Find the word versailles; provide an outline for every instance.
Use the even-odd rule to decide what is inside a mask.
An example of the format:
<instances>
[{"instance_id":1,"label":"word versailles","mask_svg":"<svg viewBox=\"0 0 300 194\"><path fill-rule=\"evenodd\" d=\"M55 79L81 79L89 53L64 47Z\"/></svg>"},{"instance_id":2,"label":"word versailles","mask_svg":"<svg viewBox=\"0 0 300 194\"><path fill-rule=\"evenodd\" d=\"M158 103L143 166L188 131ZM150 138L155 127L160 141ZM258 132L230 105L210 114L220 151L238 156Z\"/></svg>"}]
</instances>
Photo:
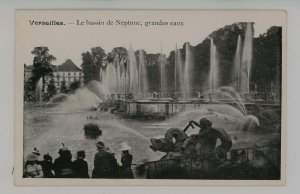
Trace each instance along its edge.
<instances>
[{"instance_id":1,"label":"word versailles","mask_svg":"<svg viewBox=\"0 0 300 194\"><path fill-rule=\"evenodd\" d=\"M58 21L53 20L43 21L29 20L30 25L65 25L64 22Z\"/></svg>"}]
</instances>

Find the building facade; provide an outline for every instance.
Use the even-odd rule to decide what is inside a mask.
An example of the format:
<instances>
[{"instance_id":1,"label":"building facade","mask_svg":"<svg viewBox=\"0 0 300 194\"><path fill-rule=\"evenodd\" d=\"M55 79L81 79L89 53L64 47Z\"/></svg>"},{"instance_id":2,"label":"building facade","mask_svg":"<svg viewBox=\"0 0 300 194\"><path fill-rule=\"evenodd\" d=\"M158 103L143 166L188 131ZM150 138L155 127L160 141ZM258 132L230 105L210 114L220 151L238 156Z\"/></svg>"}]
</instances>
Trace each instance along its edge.
<instances>
[{"instance_id":1,"label":"building facade","mask_svg":"<svg viewBox=\"0 0 300 194\"><path fill-rule=\"evenodd\" d=\"M82 84L83 84L83 75L82 70L73 63L72 60L68 59L61 65L57 66L57 68L53 71L52 75L46 77L45 79L46 83L46 87L49 85L51 80L53 80L57 90L60 91L62 85L64 85L67 87L69 87L71 83L78 81Z\"/></svg>"}]
</instances>

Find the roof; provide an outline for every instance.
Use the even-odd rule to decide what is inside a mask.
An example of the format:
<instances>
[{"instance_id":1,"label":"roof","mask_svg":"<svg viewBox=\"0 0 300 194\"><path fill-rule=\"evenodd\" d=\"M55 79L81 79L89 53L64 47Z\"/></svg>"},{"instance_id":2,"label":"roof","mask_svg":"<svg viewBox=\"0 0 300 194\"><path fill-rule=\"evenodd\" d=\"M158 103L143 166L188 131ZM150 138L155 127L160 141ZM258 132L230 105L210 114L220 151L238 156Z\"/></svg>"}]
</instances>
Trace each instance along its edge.
<instances>
[{"instance_id":1,"label":"roof","mask_svg":"<svg viewBox=\"0 0 300 194\"><path fill-rule=\"evenodd\" d=\"M58 66L56 70L56 71L63 72L78 72L80 71L81 73L81 69L74 64L72 60L68 59L63 63L64 64Z\"/></svg>"}]
</instances>

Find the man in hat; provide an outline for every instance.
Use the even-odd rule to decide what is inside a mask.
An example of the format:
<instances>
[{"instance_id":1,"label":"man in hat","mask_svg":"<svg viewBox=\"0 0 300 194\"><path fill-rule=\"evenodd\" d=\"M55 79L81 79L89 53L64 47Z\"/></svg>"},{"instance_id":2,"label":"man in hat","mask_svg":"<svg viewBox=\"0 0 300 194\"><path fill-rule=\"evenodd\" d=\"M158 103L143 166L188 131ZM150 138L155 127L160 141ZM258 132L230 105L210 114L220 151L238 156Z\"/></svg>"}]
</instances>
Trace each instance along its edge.
<instances>
[{"instance_id":1,"label":"man in hat","mask_svg":"<svg viewBox=\"0 0 300 194\"><path fill-rule=\"evenodd\" d=\"M94 160L94 168L92 174L92 178L113 178L114 176L115 165L114 164L116 160L113 154L108 151L109 150L104 144L102 141L100 141L96 143L96 146L98 151L95 155Z\"/></svg>"},{"instance_id":2,"label":"man in hat","mask_svg":"<svg viewBox=\"0 0 300 194\"><path fill-rule=\"evenodd\" d=\"M85 151L81 150L83 151L78 151L77 154L77 161L76 159L73 163L73 167L76 175L74 175L78 178L89 178L88 169L88 165L86 161L84 160L86 155L85 156Z\"/></svg>"},{"instance_id":3,"label":"man in hat","mask_svg":"<svg viewBox=\"0 0 300 194\"><path fill-rule=\"evenodd\" d=\"M201 118L198 124L196 121L191 121L188 123L192 126L194 125L199 126L200 130L198 134L191 135L191 138L197 141L197 139L202 138L204 141L204 146L206 147L208 155L209 154L216 153L218 156L225 157L226 152L230 150L232 146L232 142L230 137L228 133L224 130L219 128L217 129L212 127L212 122L206 118ZM216 148L217 139L221 140L221 145L220 145Z\"/></svg>"},{"instance_id":4,"label":"man in hat","mask_svg":"<svg viewBox=\"0 0 300 194\"><path fill-rule=\"evenodd\" d=\"M126 142L122 142L120 145L120 151L122 151L121 164L122 162L121 171L121 177L124 178L129 178L127 179L133 178L133 173L131 168L132 162L132 156L129 152L129 151L131 148Z\"/></svg>"},{"instance_id":5,"label":"man in hat","mask_svg":"<svg viewBox=\"0 0 300 194\"><path fill-rule=\"evenodd\" d=\"M63 147L58 151L59 155L59 156L54 162L54 169L56 178L74 178L74 172L72 160L72 155L70 151L62 142Z\"/></svg>"}]
</instances>

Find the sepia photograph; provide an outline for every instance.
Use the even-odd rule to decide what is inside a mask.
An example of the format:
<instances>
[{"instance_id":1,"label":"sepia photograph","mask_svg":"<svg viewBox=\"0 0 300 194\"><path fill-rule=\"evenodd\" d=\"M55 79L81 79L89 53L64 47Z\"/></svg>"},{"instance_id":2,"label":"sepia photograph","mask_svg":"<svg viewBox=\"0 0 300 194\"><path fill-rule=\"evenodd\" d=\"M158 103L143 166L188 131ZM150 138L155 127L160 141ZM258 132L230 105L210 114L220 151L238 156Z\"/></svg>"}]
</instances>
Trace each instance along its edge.
<instances>
[{"instance_id":1,"label":"sepia photograph","mask_svg":"<svg viewBox=\"0 0 300 194\"><path fill-rule=\"evenodd\" d=\"M91 10L16 10L15 84L15 184L20 185L218 185L281 185L285 183L286 131L285 121L286 87L286 11L246 10Z\"/></svg>"}]
</instances>

